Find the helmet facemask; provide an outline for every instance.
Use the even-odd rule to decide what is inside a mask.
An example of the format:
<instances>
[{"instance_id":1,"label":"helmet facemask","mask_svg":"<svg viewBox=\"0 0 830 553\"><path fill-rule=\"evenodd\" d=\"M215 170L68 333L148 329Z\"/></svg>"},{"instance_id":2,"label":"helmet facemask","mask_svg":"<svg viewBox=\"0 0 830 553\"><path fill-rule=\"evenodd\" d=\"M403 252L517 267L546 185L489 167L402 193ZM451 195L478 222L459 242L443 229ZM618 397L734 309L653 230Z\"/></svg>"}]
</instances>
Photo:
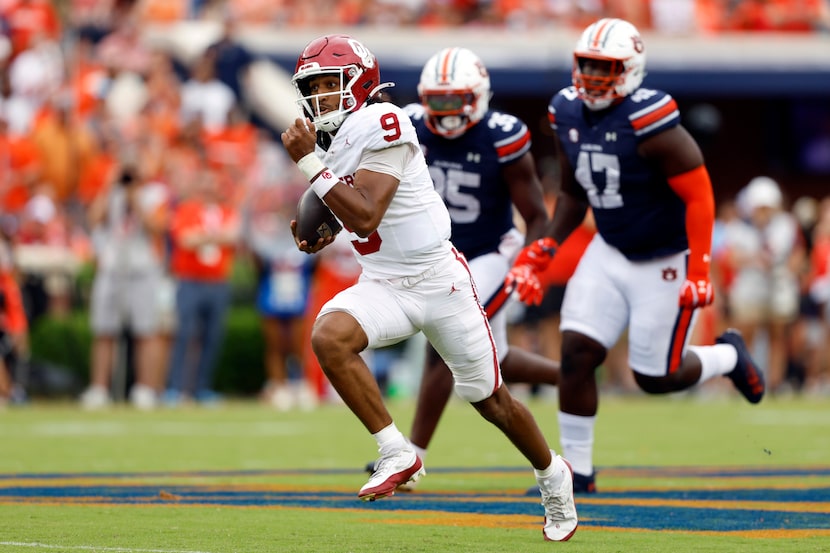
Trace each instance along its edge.
<instances>
[{"instance_id":1,"label":"helmet facemask","mask_svg":"<svg viewBox=\"0 0 830 553\"><path fill-rule=\"evenodd\" d=\"M622 60L605 58L596 56L574 55L573 82L579 96L590 110L602 110L610 106L617 100L624 97L627 93L620 94L618 87L624 83L626 75L629 71Z\"/></svg>"},{"instance_id":2,"label":"helmet facemask","mask_svg":"<svg viewBox=\"0 0 830 553\"><path fill-rule=\"evenodd\" d=\"M352 87L362 73L361 69L352 65L341 67L320 67L315 63L300 68L292 80L299 96L297 102L300 107L313 121L317 130L328 132L334 132L339 128L347 116L359 106L352 91ZM315 77L334 76L339 80L339 90L326 91L313 93L310 88L310 80ZM325 113L321 114L321 100L335 96L336 104Z\"/></svg>"},{"instance_id":3,"label":"helmet facemask","mask_svg":"<svg viewBox=\"0 0 830 553\"><path fill-rule=\"evenodd\" d=\"M454 138L459 136L476 123L470 118L476 111L477 99L473 91L454 91L427 92L422 95L421 100L427 113L426 124L431 131L447 138Z\"/></svg>"}]
</instances>

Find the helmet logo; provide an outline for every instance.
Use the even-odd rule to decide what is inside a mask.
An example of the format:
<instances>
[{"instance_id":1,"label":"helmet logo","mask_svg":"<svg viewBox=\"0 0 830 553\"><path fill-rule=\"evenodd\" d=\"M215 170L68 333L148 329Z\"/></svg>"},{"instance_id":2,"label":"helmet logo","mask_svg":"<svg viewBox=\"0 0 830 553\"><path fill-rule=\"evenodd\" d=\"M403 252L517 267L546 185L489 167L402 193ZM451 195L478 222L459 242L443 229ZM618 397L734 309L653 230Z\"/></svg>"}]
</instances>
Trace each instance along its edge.
<instances>
[{"instance_id":1,"label":"helmet logo","mask_svg":"<svg viewBox=\"0 0 830 553\"><path fill-rule=\"evenodd\" d=\"M644 44L640 36L636 35L632 37L632 39L634 51L638 53L642 53L644 50Z\"/></svg>"},{"instance_id":2,"label":"helmet logo","mask_svg":"<svg viewBox=\"0 0 830 553\"><path fill-rule=\"evenodd\" d=\"M486 69L483 64L479 60L474 63L478 70L481 77L487 77L488 73Z\"/></svg>"},{"instance_id":3,"label":"helmet logo","mask_svg":"<svg viewBox=\"0 0 830 553\"><path fill-rule=\"evenodd\" d=\"M355 54L360 58L362 63L365 67L370 68L374 67L374 58L370 51L358 41L350 38L348 42L352 49Z\"/></svg>"}]
</instances>

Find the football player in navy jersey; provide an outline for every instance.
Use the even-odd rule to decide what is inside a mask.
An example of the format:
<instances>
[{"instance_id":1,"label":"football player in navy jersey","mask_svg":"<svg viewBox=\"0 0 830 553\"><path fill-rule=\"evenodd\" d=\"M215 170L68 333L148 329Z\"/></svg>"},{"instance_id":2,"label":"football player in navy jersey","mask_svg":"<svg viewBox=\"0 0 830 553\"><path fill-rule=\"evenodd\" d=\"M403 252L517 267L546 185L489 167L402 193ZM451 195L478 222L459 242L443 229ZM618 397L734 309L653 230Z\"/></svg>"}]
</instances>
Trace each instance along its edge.
<instances>
[{"instance_id":1,"label":"football player in navy jersey","mask_svg":"<svg viewBox=\"0 0 830 553\"><path fill-rule=\"evenodd\" d=\"M432 55L423 68L418 88L420 102L404 107L414 125L435 186L448 208L451 218L451 240L467 259L491 326L505 382L557 385L558 363L543 356L508 345L506 305L508 299L504 279L518 252L525 244L525 235L514 226L514 206L524 221L526 235L532 239L539 238L548 220L541 184L530 148L531 136L528 127L513 115L489 109L491 94L489 75L480 58L467 48L451 47ZM452 391L453 381L446 364L432 347L428 346L410 439L422 460ZM414 483L408 481L400 489L411 489Z\"/></svg>"},{"instance_id":2,"label":"football player in navy jersey","mask_svg":"<svg viewBox=\"0 0 830 553\"><path fill-rule=\"evenodd\" d=\"M710 346L687 345L698 308L710 305L714 296L709 274L711 239L714 220L714 201L711 183L699 146L681 124L676 101L666 92L640 87L645 74L645 47L637 29L627 21L605 18L587 26L574 49L573 84L554 95L549 106L549 119L555 135L563 181L554 213L544 237L521 251L506 280L526 303L538 303L543 295L536 275L555 259L555 249L581 222L589 206L593 211L598 231L567 285L561 312L562 350L559 389L559 426L564 455L573 463L576 491L596 492L592 450L598 399L595 371L624 330L628 329L629 363L639 386L647 393L660 394L684 390L717 376L727 376L750 403L760 402L765 390L763 374L751 358L740 333L729 329Z\"/></svg>"}]
</instances>

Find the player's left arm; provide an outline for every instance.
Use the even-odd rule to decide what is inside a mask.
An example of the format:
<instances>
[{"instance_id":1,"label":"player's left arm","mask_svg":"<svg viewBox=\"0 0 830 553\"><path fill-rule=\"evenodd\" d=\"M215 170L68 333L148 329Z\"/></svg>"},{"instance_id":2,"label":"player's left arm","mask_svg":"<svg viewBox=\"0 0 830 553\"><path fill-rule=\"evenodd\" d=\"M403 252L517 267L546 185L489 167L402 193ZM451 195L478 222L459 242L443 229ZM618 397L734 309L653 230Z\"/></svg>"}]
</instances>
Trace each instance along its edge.
<instances>
[{"instance_id":1,"label":"player's left arm","mask_svg":"<svg viewBox=\"0 0 830 553\"><path fill-rule=\"evenodd\" d=\"M504 179L508 184L511 200L523 219L526 227L525 232L527 242L531 242L541 237L549 217L544 202L542 186L537 171L533 155L528 151L514 162L503 167L502 171Z\"/></svg>"},{"instance_id":2,"label":"player's left arm","mask_svg":"<svg viewBox=\"0 0 830 553\"><path fill-rule=\"evenodd\" d=\"M640 147L640 154L655 161L661 166L670 186L686 205L686 229L689 246L689 255L686 281L682 287L679 301L682 307L694 308L709 305L715 298L710 278L711 244L715 213L714 197L711 181L700 148L689 133L682 126L678 125L643 142Z\"/></svg>"}]
</instances>

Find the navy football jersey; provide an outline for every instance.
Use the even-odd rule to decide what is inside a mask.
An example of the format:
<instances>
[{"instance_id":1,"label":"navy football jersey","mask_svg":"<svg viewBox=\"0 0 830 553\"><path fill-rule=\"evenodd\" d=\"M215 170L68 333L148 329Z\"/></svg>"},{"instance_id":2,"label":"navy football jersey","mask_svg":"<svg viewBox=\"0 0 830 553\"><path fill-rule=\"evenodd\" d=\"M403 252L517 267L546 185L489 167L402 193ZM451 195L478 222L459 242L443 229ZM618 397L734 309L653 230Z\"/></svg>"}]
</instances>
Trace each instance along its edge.
<instances>
[{"instance_id":1,"label":"navy football jersey","mask_svg":"<svg viewBox=\"0 0 830 553\"><path fill-rule=\"evenodd\" d=\"M662 91L640 88L611 109L593 113L585 107L573 87L568 87L555 94L550 103L548 116L575 173L575 179L580 184L593 211L598 231L606 242L619 250L630 260L647 260L684 251L688 247L685 224L685 204L671 188L662 172L636 153L640 142L680 124L680 116L676 103L670 95Z\"/></svg>"},{"instance_id":2,"label":"navy football jersey","mask_svg":"<svg viewBox=\"0 0 830 553\"><path fill-rule=\"evenodd\" d=\"M513 227L513 211L508 185L502 174L503 167L516 161L530 149L531 139L528 127L515 116L491 110L487 112L480 122L455 139L448 139L433 133L426 127L424 107L419 104L410 104L404 108L414 125L435 186L448 208L452 222L451 241L469 259L497 250L502 236Z\"/></svg>"}]
</instances>

